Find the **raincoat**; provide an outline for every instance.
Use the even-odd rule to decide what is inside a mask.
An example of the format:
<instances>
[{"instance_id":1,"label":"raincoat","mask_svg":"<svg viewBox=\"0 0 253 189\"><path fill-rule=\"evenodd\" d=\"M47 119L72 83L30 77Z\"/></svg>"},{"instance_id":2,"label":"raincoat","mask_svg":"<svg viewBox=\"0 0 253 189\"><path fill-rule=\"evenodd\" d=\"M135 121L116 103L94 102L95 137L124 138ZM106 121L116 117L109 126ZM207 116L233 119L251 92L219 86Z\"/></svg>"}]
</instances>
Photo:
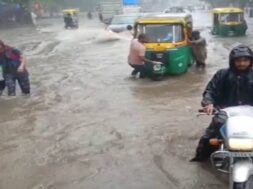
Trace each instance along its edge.
<instances>
[{"instance_id":1,"label":"raincoat","mask_svg":"<svg viewBox=\"0 0 253 189\"><path fill-rule=\"evenodd\" d=\"M238 74L237 73L233 71L234 70L230 68L228 69L224 69L220 70L214 75L212 79L208 84L203 94L203 98L202 103L203 105L212 104L216 107L226 107L242 105L252 105L253 107L253 70L251 69L250 69L246 72Z\"/></svg>"},{"instance_id":2,"label":"raincoat","mask_svg":"<svg viewBox=\"0 0 253 189\"><path fill-rule=\"evenodd\" d=\"M216 73L208 84L203 94L202 106L213 104L217 108L223 108L242 105L248 105L253 106L253 75L252 64L248 70L239 73L235 70L233 62L231 60L229 69L221 69ZM191 161L202 161L208 158L213 151L218 150L214 147L209 145L209 141L211 138L215 138L219 135L219 131L221 127L227 120L227 115L221 111L213 117L213 119L211 123L200 140L198 146L196 150L196 156Z\"/></svg>"}]
</instances>

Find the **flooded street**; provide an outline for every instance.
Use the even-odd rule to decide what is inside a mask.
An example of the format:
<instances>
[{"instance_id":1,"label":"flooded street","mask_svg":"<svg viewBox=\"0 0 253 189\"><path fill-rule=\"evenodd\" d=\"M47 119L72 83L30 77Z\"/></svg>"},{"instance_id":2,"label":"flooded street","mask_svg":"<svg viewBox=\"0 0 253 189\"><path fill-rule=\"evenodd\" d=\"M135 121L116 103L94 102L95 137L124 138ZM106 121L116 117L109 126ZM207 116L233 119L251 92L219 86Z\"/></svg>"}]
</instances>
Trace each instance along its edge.
<instances>
[{"instance_id":1,"label":"flooded street","mask_svg":"<svg viewBox=\"0 0 253 189\"><path fill-rule=\"evenodd\" d=\"M127 58L131 36L127 33L117 35L104 30L104 26L97 21L93 22L85 20L81 21L79 30L64 30L62 19L40 21L38 28L24 28L4 30L0 30L0 36L6 43L21 49L27 57L31 80L32 90L32 97L7 97L6 94L0 98L0 189L131 189L223 189L227 188L226 178L214 172L209 165L203 165L189 162L194 153L199 138L210 121L208 117L196 117L196 113L200 106L201 94L208 80L216 70L228 66L228 54L231 48L238 43L243 43L253 47L252 19L248 21L249 28L247 37L233 38L222 38L210 36L211 15L205 12L193 13L195 21L194 27L201 30L203 35L207 39L209 55L206 72L201 72L192 67L186 75L170 77L160 82L154 82L148 79L142 80L135 80L130 78L131 69L127 64Z\"/></svg>"}]
</instances>

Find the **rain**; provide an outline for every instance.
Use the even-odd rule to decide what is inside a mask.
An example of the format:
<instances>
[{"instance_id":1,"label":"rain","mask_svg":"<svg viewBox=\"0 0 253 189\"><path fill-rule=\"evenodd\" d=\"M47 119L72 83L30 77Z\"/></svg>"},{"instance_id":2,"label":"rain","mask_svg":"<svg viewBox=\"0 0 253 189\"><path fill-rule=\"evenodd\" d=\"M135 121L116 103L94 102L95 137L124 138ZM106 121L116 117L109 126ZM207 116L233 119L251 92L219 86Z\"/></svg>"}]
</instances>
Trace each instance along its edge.
<instances>
[{"instance_id":1,"label":"rain","mask_svg":"<svg viewBox=\"0 0 253 189\"><path fill-rule=\"evenodd\" d=\"M177 1L159 0L141 0L137 2L143 13L153 12L160 13L171 7L193 8L190 12L193 18L193 28L200 31L207 41L208 58L205 70L198 70L193 64L185 74L167 76L160 81L153 81L149 78L142 79L130 77L132 69L128 64L127 60L130 43L133 37L132 32L125 30L119 33L112 32L108 28L108 22L101 21L100 12L104 13L103 19L107 18L101 7L104 0L75 0L71 1L63 0L42 0L30 1L0 0L0 40L12 47L19 49L27 59L31 88L31 96L23 96L18 86L16 96L8 96L6 89L0 99L0 189L137 189L219 189L228 188L228 182L227 177L215 171L209 163L201 164L188 162L194 155L196 146L200 137L211 120L208 116L196 117L200 105L202 93L208 81L217 70L228 67L228 54L233 47L239 44L253 46L253 19L245 12L245 18L248 24L247 36L231 37L223 37L211 35L212 23L211 8L235 5L244 8L251 6L250 2L242 1L217 1L215 5L212 1L184 0ZM64 28L63 9L78 9L78 28ZM21 6L17 12L17 4Z\"/></svg>"}]
</instances>

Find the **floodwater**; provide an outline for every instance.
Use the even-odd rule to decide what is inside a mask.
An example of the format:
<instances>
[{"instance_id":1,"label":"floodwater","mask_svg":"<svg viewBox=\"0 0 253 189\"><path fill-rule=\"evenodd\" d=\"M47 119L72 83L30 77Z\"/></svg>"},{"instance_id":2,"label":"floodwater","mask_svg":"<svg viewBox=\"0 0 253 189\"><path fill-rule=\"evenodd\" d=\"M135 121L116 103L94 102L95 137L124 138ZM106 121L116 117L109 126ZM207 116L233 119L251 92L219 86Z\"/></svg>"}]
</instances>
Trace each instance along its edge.
<instances>
[{"instance_id":1,"label":"floodwater","mask_svg":"<svg viewBox=\"0 0 253 189\"><path fill-rule=\"evenodd\" d=\"M32 89L32 97L12 97L2 96L0 100L0 189L140 189L196 189L217 189L227 188L227 178L218 174L207 164L190 163L189 159L193 156L199 138L210 120L208 117L196 117L196 113L199 107L202 92L208 80L216 70L227 66L229 50L235 45L242 43L252 46L253 42L252 24L249 24L248 36L237 38L224 38L214 37L209 34L211 22L209 13L200 12L194 14L195 28L201 30L208 42L209 57L206 72L198 71L193 67L183 76L169 77L160 82L154 82L148 79L130 79L131 68L127 64L127 55L131 37L130 33L114 34L104 30L104 26L97 21L81 20L81 27L77 30L63 30L62 19L40 21L38 28L24 28L4 30L0 31L1 38L9 44L21 48L28 60Z\"/></svg>"}]
</instances>

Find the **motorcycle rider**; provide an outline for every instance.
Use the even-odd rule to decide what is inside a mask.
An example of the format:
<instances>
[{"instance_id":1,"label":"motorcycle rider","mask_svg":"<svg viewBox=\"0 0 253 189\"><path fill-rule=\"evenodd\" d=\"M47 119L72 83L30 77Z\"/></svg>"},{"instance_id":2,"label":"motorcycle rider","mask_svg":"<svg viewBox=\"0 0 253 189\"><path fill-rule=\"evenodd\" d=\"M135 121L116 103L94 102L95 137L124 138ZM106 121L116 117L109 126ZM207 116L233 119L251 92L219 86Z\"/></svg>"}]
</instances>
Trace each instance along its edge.
<instances>
[{"instance_id":1,"label":"motorcycle rider","mask_svg":"<svg viewBox=\"0 0 253 189\"><path fill-rule=\"evenodd\" d=\"M209 115L213 114L215 108L224 108L233 106L248 105L253 106L253 72L252 68L253 62L253 52L248 46L240 45L232 49L229 56L229 68L220 70L216 73L208 84L203 94L202 104L204 112ZM216 149L208 144L211 138L219 137L219 131L221 127L225 122L227 120L227 116L225 112L221 111L215 115L211 123L200 140L198 146L196 150L196 154L192 161L203 161L209 158L209 157Z\"/></svg>"}]
</instances>

